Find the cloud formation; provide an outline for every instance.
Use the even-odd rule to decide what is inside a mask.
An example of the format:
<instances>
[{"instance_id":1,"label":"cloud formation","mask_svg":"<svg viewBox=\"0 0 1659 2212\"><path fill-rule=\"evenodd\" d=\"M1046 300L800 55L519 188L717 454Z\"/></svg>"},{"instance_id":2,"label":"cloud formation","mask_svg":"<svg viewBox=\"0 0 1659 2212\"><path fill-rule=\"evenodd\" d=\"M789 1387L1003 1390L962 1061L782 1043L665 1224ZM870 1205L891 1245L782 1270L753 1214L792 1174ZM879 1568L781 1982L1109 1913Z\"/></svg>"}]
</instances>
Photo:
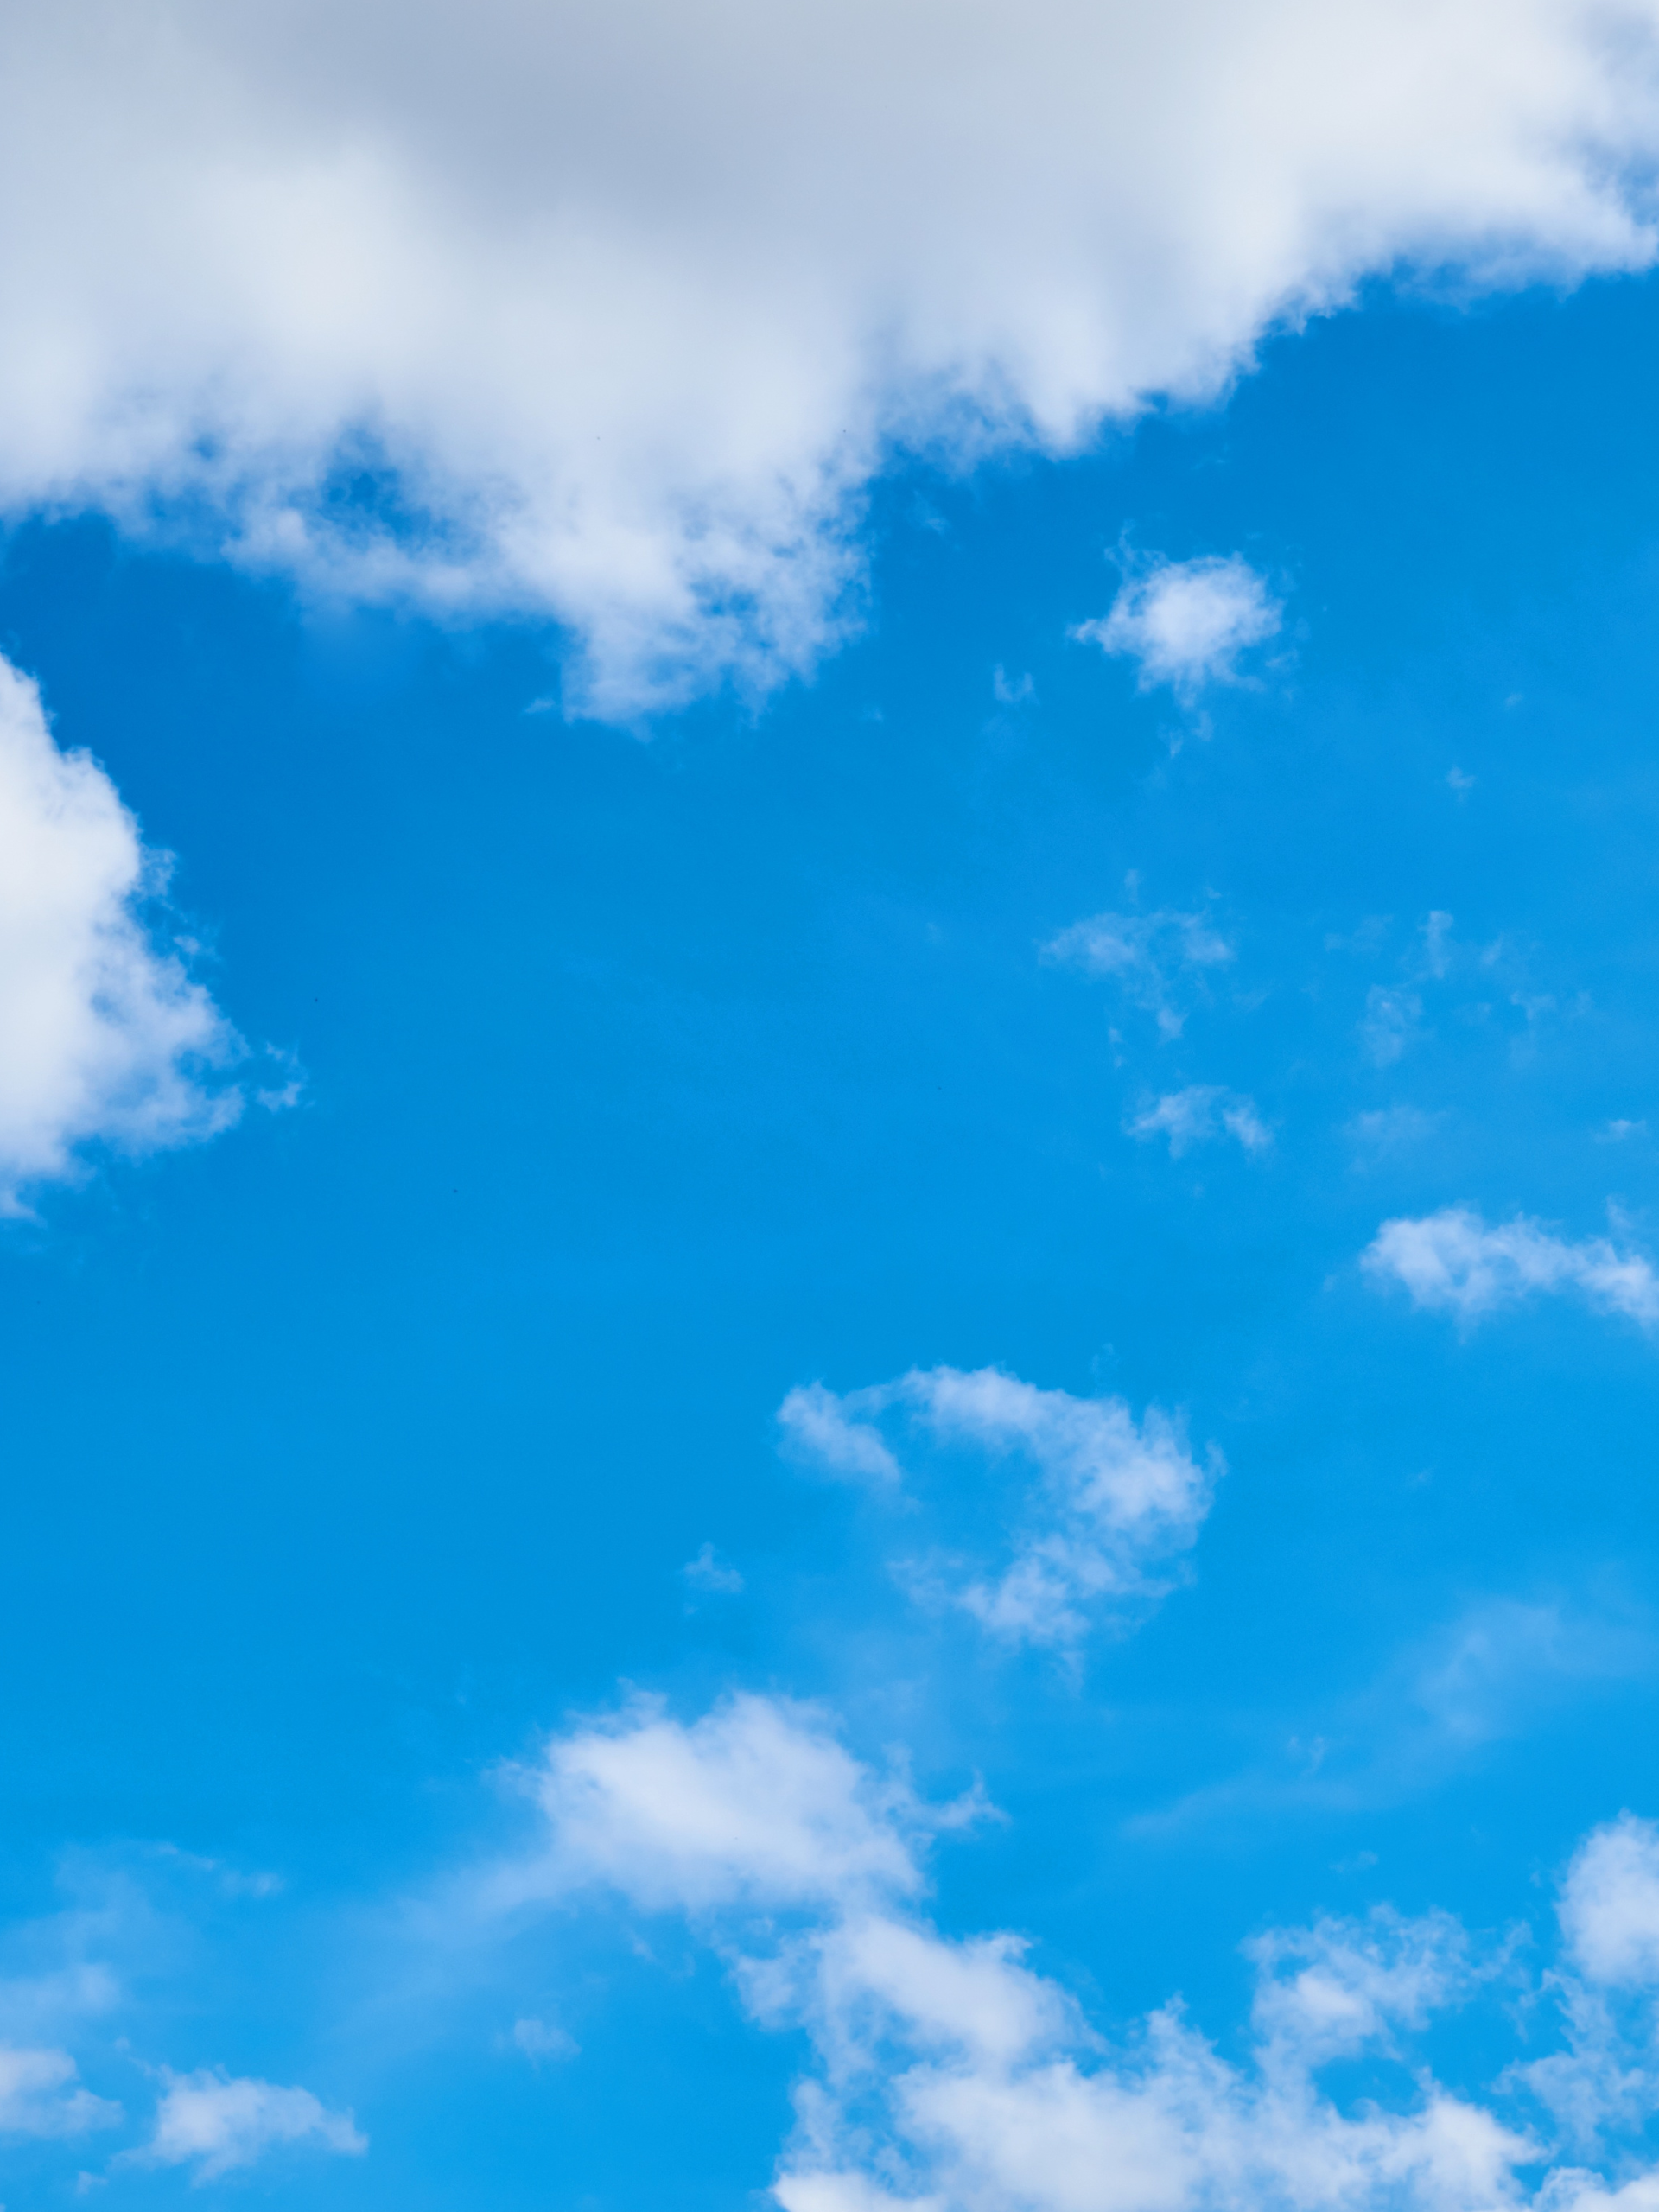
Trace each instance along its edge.
<instances>
[{"instance_id":1,"label":"cloud formation","mask_svg":"<svg viewBox=\"0 0 1659 2212\"><path fill-rule=\"evenodd\" d=\"M1230 1135L1249 1154L1262 1153L1272 1147L1272 1133L1262 1120L1253 1098L1217 1086L1194 1085L1158 1098L1128 1120L1128 1134L1143 1140L1166 1137L1171 1156L1178 1159L1194 1146Z\"/></svg>"},{"instance_id":2,"label":"cloud formation","mask_svg":"<svg viewBox=\"0 0 1659 2212\"><path fill-rule=\"evenodd\" d=\"M1043 959L1116 981L1129 1001L1154 1015L1160 1035L1167 1041L1180 1036L1187 1015L1179 1002L1180 979L1196 977L1200 984L1208 970L1226 967L1235 958L1234 948L1203 914L1161 909L1146 914L1105 912L1068 925L1041 948Z\"/></svg>"},{"instance_id":3,"label":"cloud formation","mask_svg":"<svg viewBox=\"0 0 1659 2212\"><path fill-rule=\"evenodd\" d=\"M625 715L731 673L757 687L810 664L836 638L859 577L859 495L895 446L958 459L1013 445L1064 454L1159 394L1199 399L1222 390L1263 332L1342 304L1368 273L1452 270L1474 288L1646 266L1655 242L1638 192L1658 141L1649 0L1463 0L1407 12L1384 0L1176 0L1166 8L813 0L782 14L756 0L564 0L555 8L447 0L165 0L151 9L90 0L74 10L12 10L0 32L8 118L0 164L8 203L34 211L0 240L0 503L9 511L99 505L143 528L160 515L244 561L364 598L412 597L439 609L552 613L587 649L570 692L598 712Z\"/></svg>"},{"instance_id":4,"label":"cloud formation","mask_svg":"<svg viewBox=\"0 0 1659 2212\"><path fill-rule=\"evenodd\" d=\"M837 1395L818 1383L790 1392L779 1413L785 1441L796 1456L892 1490L903 1482L903 1469L880 1423L903 1432L912 1449L966 1451L994 1464L1013 1461L1031 1477L1012 1516L1001 1559L964 1570L961 1547L948 1560L911 1567L910 1578L919 1592L941 1594L1007 1643L1075 1647L1094 1625L1126 1616L1166 1593L1208 1511L1219 1459L1195 1460L1177 1423L1154 1406L1139 1421L1120 1398L1087 1399L1035 1386L994 1368L968 1373L946 1367L911 1372L893 1382Z\"/></svg>"},{"instance_id":5,"label":"cloud formation","mask_svg":"<svg viewBox=\"0 0 1659 2212\"><path fill-rule=\"evenodd\" d=\"M1491 1227L1470 1206L1450 1206L1427 1217L1387 1220L1362 1258L1362 1267L1375 1281L1401 1283L1421 1309L1452 1314L1465 1325L1540 1294L1576 1294L1599 1310L1622 1315L1649 1329L1659 1325L1659 1278L1645 1256L1621 1252L1605 1237L1568 1243L1524 1216Z\"/></svg>"},{"instance_id":6,"label":"cloud formation","mask_svg":"<svg viewBox=\"0 0 1659 2212\"><path fill-rule=\"evenodd\" d=\"M243 1099L213 1076L242 1053L240 1042L175 949L155 937L143 910L166 882L167 857L147 849L106 772L85 751L61 751L53 741L35 683L0 660L0 1211L19 1212L28 1185L73 1174L79 1149L95 1141L134 1154L202 1141L238 1118Z\"/></svg>"},{"instance_id":7,"label":"cloud formation","mask_svg":"<svg viewBox=\"0 0 1659 2212\"><path fill-rule=\"evenodd\" d=\"M1478 1944L1443 1912L1408 1920L1389 1910L1270 1932L1246 1947L1257 1978L1245 2055L1227 2061L1170 2005L1106 2045L1058 1984L1030 1967L1016 1935L947 1936L918 1910L918 1805L906 1796L881 1814L882 1783L832 1742L821 1713L747 1698L687 1727L654 1712L620 1717L606 1732L602 1777L581 1749L589 1728L549 1745L549 1777L576 1768L587 1777L573 1807L556 1780L544 1797L552 1859L647 1910L686 1910L728 1963L745 2006L764 2025L806 2031L815 2063L796 2093L798 2124L772 2184L783 2212L877 2212L964 2204L991 2212L1204 2212L1217 2205L1394 2206L1424 2212L1538 2204L1552 2212L1591 2212L1605 2194L1599 2176L1563 2163L1526 2067L1511 2069L1497 2098L1475 2099L1441 2084L1422 2066L1413 2039L1512 1965L1510 1948ZM1588 1838L1567 1878L1562 1908L1570 1980L1581 1951L1580 1896L1629 1887L1626 1870L1603 1874L1629 1821ZM1628 2051L1591 2046L1559 1980L1565 2059L1611 2090ZM1382 2062L1366 2098L1340 2103L1319 2078L1335 2061ZM778 1827L819 1840L779 1857ZM677 1840L687 1808L701 1844L686 1859ZM1659 1863L1651 1830L1641 1829L1640 1848ZM1520 2171L1547 2166L1535 2194Z\"/></svg>"},{"instance_id":8,"label":"cloud formation","mask_svg":"<svg viewBox=\"0 0 1659 2212\"><path fill-rule=\"evenodd\" d=\"M118 2123L123 2116L120 2104L99 2097L79 2084L76 2061L62 2050L0 2046L0 2135L40 2138L69 2137Z\"/></svg>"},{"instance_id":9,"label":"cloud formation","mask_svg":"<svg viewBox=\"0 0 1659 2212\"><path fill-rule=\"evenodd\" d=\"M193 2181L202 2183L253 2165L274 2148L301 2146L347 2155L361 2155L369 2146L348 2113L330 2112L308 2090L203 2069L187 2075L170 2075L157 2107L152 2139L141 2152L126 2155L138 2164L194 2167Z\"/></svg>"},{"instance_id":10,"label":"cloud formation","mask_svg":"<svg viewBox=\"0 0 1659 2212\"><path fill-rule=\"evenodd\" d=\"M1283 613L1262 577L1237 555L1174 563L1159 557L1126 582L1106 617L1078 626L1072 634L1081 640L1098 644L1107 653L1131 658L1138 664L1137 685L1143 690L1166 684L1184 703L1192 704L1207 686L1239 683L1241 656L1278 633Z\"/></svg>"}]
</instances>

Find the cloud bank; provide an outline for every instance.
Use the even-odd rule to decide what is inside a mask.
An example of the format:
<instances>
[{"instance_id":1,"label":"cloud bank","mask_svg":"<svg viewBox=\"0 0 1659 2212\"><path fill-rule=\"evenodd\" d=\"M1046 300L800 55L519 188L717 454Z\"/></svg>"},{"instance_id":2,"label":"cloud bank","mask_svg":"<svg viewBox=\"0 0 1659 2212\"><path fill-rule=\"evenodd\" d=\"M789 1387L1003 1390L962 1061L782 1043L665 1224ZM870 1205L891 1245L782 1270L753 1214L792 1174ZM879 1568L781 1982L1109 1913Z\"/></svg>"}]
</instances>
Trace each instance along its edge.
<instances>
[{"instance_id":1,"label":"cloud bank","mask_svg":"<svg viewBox=\"0 0 1659 2212\"><path fill-rule=\"evenodd\" d=\"M1554 2008L1560 2049L1509 2072L1494 2094L1474 2097L1443 2085L1421 2062L1414 2039L1440 2016L1516 1970L1513 1946L1478 1942L1444 1912L1407 1920L1389 1910L1270 1932L1245 1947L1257 1977L1246 2049L1227 2061L1169 2005L1109 2045L1058 1983L1029 1966L1017 1935L948 1936L919 1910L921 1809L840 1748L820 1713L747 1697L685 1726L652 1710L554 1739L538 1786L566 1895L599 1885L645 1910L686 1911L728 1963L747 2010L765 2025L806 2031L814 2061L796 2094L798 2124L772 2184L783 2212L938 2212L945 2205L1003 2212L1209 2212L1217 2207L1399 2208L1399 2212L1486 2212L1531 2203L1551 2212L1592 2212L1609 2197L1600 2177L1572 2162L1584 2151L1618 2171L1631 2212L1659 2196L1659 2177L1613 2138L1579 2144L1555 2109L1567 2096L1637 2129L1659 2105L1659 2084L1643 2065L1656 2025L1659 1834L1628 1815L1586 1839L1563 1886L1561 1960L1539 1992ZM1342 2060L1367 2060L1366 2094L1343 2101L1319 2077ZM1606 2009L1616 1988L1631 2001L1618 2020Z\"/></svg>"},{"instance_id":2,"label":"cloud bank","mask_svg":"<svg viewBox=\"0 0 1659 2212\"><path fill-rule=\"evenodd\" d=\"M28 1185L74 1173L78 1149L95 1141L134 1154L197 1141L227 1126L241 1112L241 1094L214 1080L215 1072L242 1054L241 1044L204 988L191 978L179 951L152 934L144 906L166 884L167 858L146 848L108 775L85 751L62 752L53 741L35 684L0 660L0 1212L20 1212Z\"/></svg>"},{"instance_id":3,"label":"cloud bank","mask_svg":"<svg viewBox=\"0 0 1659 2212\"><path fill-rule=\"evenodd\" d=\"M533 10L515 0L86 0L73 10L10 10L0 27L0 185L31 216L0 238L0 505L9 511L105 507L139 527L164 518L242 559L355 595L557 617L586 650L571 694L593 710L625 716L730 674L754 687L807 666L834 640L858 575L859 494L895 446L961 457L1015 446L1064 454L1158 394L1201 399L1223 389L1263 331L1342 304L1364 276L1418 269L1477 287L1645 266L1656 239L1639 180L1659 144L1650 0L1458 0L1418 10L1380 0L1175 0L1161 9L1057 0L808 0L783 12L754 0L569 0Z\"/></svg>"}]
</instances>

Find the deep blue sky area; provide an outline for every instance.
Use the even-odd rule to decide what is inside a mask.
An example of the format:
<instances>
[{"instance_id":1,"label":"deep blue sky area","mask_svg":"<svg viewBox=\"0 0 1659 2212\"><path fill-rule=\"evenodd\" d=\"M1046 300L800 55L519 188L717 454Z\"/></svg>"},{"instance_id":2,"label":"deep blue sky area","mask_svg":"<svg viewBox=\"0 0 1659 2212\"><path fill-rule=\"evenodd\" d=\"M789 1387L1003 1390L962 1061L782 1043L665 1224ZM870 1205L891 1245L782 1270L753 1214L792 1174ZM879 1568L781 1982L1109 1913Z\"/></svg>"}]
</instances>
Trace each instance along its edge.
<instances>
[{"instance_id":1,"label":"deep blue sky area","mask_svg":"<svg viewBox=\"0 0 1659 2212\"><path fill-rule=\"evenodd\" d=\"M1373 291L1354 309L1273 340L1223 406L1159 410L1079 456L947 471L898 460L871 495L867 623L851 644L756 709L727 696L630 731L560 716L557 635L315 606L217 561L73 517L15 527L0 568L0 648L40 681L60 744L90 748L174 868L170 912L240 1035L298 1065L300 1103L162 1158L104 1157L0 1230L9 1510L0 1559L0 1870L12 1925L121 1893L128 1980L154 2009L145 2063L302 2081L356 2113L373 2150L236 2184L293 2205L735 2209L767 2184L805 2044L746 2020L722 1959L670 1927L639 1955L619 1907L558 1914L443 1977L399 1950L400 1915L524 1822L499 1768L635 1685L691 1716L734 1686L828 1701L861 1757L903 1743L930 1798L982 1783L1007 1817L938 1844L935 1912L949 1934L1011 1927L1109 2034L1178 1992L1224 2050L1238 2047L1251 1934L1379 1904L1547 1931L1554 1884L1582 1835L1625 1808L1659 1815L1651 1713L1659 1654L1654 1339L1628 1317L1549 1297L1460 1325L1361 1268L1382 1223L1455 1205L1650 1249L1656 1220L1659 281L1642 277L1470 306ZM904 1512L780 1452L777 1409L798 1384L849 1392L920 1370L996 1366L1048 1389L1171 1408L1226 1467L1179 1587L1068 1661L910 1602L890 1567ZM1236 554L1284 604L1281 631L1192 703L1071 632L1105 613L1135 563ZM1206 915L1235 957L1178 980L1179 1037L1113 979L1042 955L1062 930L1105 912ZM1128 1130L1149 1098L1197 1084L1249 1096L1273 1141L1169 1147ZM961 1545L1007 1523L1007 1471L963 1463L938 1475ZM581 2057L532 2069L499 2047L518 2015L565 2020ZM1477 2087L1505 2063L1491 2025L1467 2019L1435 2060ZM55 2146L20 2150L11 2208L57 2201ZM1367 1052L1368 993L1414 1001L1397 1054ZM280 1874L280 1893L224 1897L188 1857ZM131 2171L109 2198L171 2202L177 2174ZM708 1591L681 1571L709 1543L745 1587Z\"/></svg>"}]
</instances>

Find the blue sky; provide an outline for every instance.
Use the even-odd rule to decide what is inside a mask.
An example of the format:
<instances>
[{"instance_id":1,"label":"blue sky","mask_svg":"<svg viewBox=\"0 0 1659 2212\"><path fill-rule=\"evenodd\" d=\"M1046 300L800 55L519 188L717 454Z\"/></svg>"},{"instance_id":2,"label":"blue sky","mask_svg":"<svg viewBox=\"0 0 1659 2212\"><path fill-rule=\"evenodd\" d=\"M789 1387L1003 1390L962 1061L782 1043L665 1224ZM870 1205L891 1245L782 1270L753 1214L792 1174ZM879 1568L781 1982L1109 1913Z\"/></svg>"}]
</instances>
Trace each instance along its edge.
<instances>
[{"instance_id":1,"label":"blue sky","mask_svg":"<svg viewBox=\"0 0 1659 2212\"><path fill-rule=\"evenodd\" d=\"M597 18L490 9L479 60L444 8L420 8L396 71L367 5L320 29L297 5L217 29L183 0L118 69L20 18L6 68L84 151L106 126L137 166L105 213L171 321L100 259L72 196L8 276L0 458L0 1298L7 1351L0 2193L10 2210L67 2202L892 2212L1205 2212L1210 2206L1648 2212L1659 2202L1659 1526L1650 1466L1659 1320L1654 349L1648 67L1573 10L1449 9L1438 33L1354 5L1333 59L1298 9L1258 7L1219 59L1103 7L1070 59L1055 18L1000 76L997 9L951 49L959 123L903 42L813 74L833 22L720 22L800 131L798 149L659 62L621 67ZM616 130L545 143L513 103L559 35ZM1138 169L1066 105L1118 65L1148 106ZM730 124L731 172L652 168L660 119L677 145ZM912 99L914 142L876 134L868 209L845 131ZM217 87L194 138L168 121L197 81ZM180 229L181 176L224 194Z\"/></svg>"}]
</instances>

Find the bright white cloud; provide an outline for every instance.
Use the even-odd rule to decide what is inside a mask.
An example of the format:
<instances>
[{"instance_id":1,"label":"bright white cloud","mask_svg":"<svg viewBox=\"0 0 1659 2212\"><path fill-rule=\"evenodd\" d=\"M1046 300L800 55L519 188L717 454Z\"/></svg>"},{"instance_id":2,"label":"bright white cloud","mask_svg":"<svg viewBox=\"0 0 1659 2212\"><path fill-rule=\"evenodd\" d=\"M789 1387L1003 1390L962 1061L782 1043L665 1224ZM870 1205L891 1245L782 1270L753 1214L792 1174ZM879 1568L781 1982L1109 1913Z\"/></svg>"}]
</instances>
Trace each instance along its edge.
<instances>
[{"instance_id":1,"label":"bright white cloud","mask_svg":"<svg viewBox=\"0 0 1659 2212\"><path fill-rule=\"evenodd\" d=\"M1172 1158L1179 1158L1194 1146L1230 1135L1249 1154L1263 1153L1272 1146L1272 1135L1250 1097L1217 1086L1194 1085L1160 1097L1128 1119L1128 1133L1145 1141L1166 1136Z\"/></svg>"},{"instance_id":2,"label":"bright white cloud","mask_svg":"<svg viewBox=\"0 0 1659 2212\"><path fill-rule=\"evenodd\" d=\"M871 1892L900 1895L917 1890L921 1878L905 1814L911 1801L900 1785L877 1784L848 1754L824 1715L811 1707L739 1695L688 1727L648 1703L552 1739L542 1763L519 1777L546 1815L556 1847L548 1863L502 1876L509 1889L522 1882L526 1894L558 1893L601 1879L650 1907L801 1906Z\"/></svg>"},{"instance_id":3,"label":"bright white cloud","mask_svg":"<svg viewBox=\"0 0 1659 2212\"><path fill-rule=\"evenodd\" d=\"M1361 1262L1373 1279L1402 1283L1419 1307L1453 1314L1465 1323L1537 1294L1576 1294L1600 1310L1622 1314L1645 1327L1659 1326L1659 1276L1641 1255L1622 1253L1604 1237L1568 1243L1522 1216L1494 1228L1467 1206L1452 1206L1423 1217L1385 1221Z\"/></svg>"},{"instance_id":4,"label":"bright white cloud","mask_svg":"<svg viewBox=\"0 0 1659 2212\"><path fill-rule=\"evenodd\" d=\"M1262 577L1236 556L1174 563L1159 559L1125 582L1106 618L1081 624L1072 633L1081 640L1096 643L1107 652L1136 660L1140 690L1166 684L1188 704L1208 685L1237 683L1241 656L1278 633L1283 613Z\"/></svg>"},{"instance_id":5,"label":"bright white cloud","mask_svg":"<svg viewBox=\"0 0 1659 2212\"><path fill-rule=\"evenodd\" d=\"M1043 1389L994 1368L969 1372L941 1368L912 1371L895 1381L837 1395L815 1384L808 1421L791 1418L793 1392L781 1415L796 1453L807 1457L820 1437L825 1463L834 1471L868 1471L890 1488L902 1479L900 1463L877 1425L884 1420L921 1444L969 1451L991 1460L1022 1461L1032 1473L1005 1557L979 1573L963 1573L958 1560L912 1573L918 1590L937 1589L1008 1643L1075 1646L1094 1624L1165 1594L1180 1556L1193 1543L1208 1511L1218 1459L1203 1465L1192 1457L1179 1425L1154 1406L1138 1421L1122 1399L1081 1399L1062 1390ZM851 1471L848 1460L855 1448L863 1464Z\"/></svg>"},{"instance_id":6,"label":"bright white cloud","mask_svg":"<svg viewBox=\"0 0 1659 2212\"><path fill-rule=\"evenodd\" d=\"M1235 957L1233 948L1204 915L1160 909L1147 914L1101 913L1070 925L1042 947L1043 958L1115 980L1131 1001L1154 1015L1161 1035L1168 1040L1180 1035L1186 1016L1177 1002L1179 983L1184 976L1203 977L1207 970L1228 965Z\"/></svg>"},{"instance_id":7,"label":"bright white cloud","mask_svg":"<svg viewBox=\"0 0 1659 2212\"><path fill-rule=\"evenodd\" d=\"M1654 244L1637 194L1656 143L1650 0L1462 0L1409 10L1385 0L1175 0L1154 11L1120 0L1079 10L1065 0L808 0L783 12L758 0L573 0L529 9L512 0L86 1L74 9L12 9L0 30L5 202L32 211L0 239L0 501L198 516L237 556L360 595L416 594L439 607L550 610L587 643L591 704L623 714L731 668L755 683L809 664L837 632L861 488L894 442L963 456L1013 442L1063 453L1155 393L1200 398L1225 386L1262 333L1344 302L1366 273L1452 268L1476 287L1646 265ZM352 483L375 467L394 472L412 523L394 537L371 521Z\"/></svg>"},{"instance_id":8,"label":"bright white cloud","mask_svg":"<svg viewBox=\"0 0 1659 2212\"><path fill-rule=\"evenodd\" d=\"M1628 1814L1594 1832L1574 1857L1563 1887L1560 1916L1571 1952L1585 1976L1598 1984L1659 1986L1659 1827Z\"/></svg>"},{"instance_id":9,"label":"bright white cloud","mask_svg":"<svg viewBox=\"0 0 1659 2212\"><path fill-rule=\"evenodd\" d=\"M194 2167L193 2182L206 2183L251 2165L276 2148L296 2146L359 2156L369 2146L348 2113L330 2112L309 2090L203 2069L187 2075L168 2075L151 2139L140 2152L125 2155L137 2164Z\"/></svg>"},{"instance_id":10,"label":"bright white cloud","mask_svg":"<svg viewBox=\"0 0 1659 2212\"><path fill-rule=\"evenodd\" d=\"M73 2136L118 2123L123 2116L120 2104L97 2096L79 2084L77 2064L68 2053L56 2049L32 2049L0 2045L0 2135L52 2138Z\"/></svg>"},{"instance_id":11,"label":"bright white cloud","mask_svg":"<svg viewBox=\"0 0 1659 2212\"><path fill-rule=\"evenodd\" d=\"M175 950L156 940L145 921L144 903L165 884L166 858L147 849L106 772L84 751L62 752L53 741L35 684L0 660L0 1211L19 1211L29 1185L73 1173L78 1148L97 1141L133 1153L196 1141L226 1127L241 1110L240 1093L212 1080L213 1071L240 1054L239 1042Z\"/></svg>"},{"instance_id":12,"label":"bright white cloud","mask_svg":"<svg viewBox=\"0 0 1659 2212\"><path fill-rule=\"evenodd\" d=\"M607 1732L613 1826L596 1825L588 1802L571 1835L562 1796L549 1797L550 1856L650 1909L689 1909L731 1965L744 2005L764 2025L806 2031L816 2062L797 2092L798 2126L773 2183L783 2212L880 2212L963 2205L985 2212L1213 2212L1216 2206L1397 2208L1397 2212L1490 2212L1533 2202L1543 2212L1589 2212L1611 2188L1599 2174L1552 2162L1552 2144L1524 2116L1529 2069L1515 2069L1495 2101L1458 2095L1423 2069L1413 2039L1447 2007L1465 2002L1514 1958L1509 1946L1483 1951L1444 1913L1408 1920L1389 1911L1270 1933L1246 1947L1258 1978L1246 2055L1227 2062L1170 2006L1106 2045L1055 1981L1030 1967L1014 1936L947 1937L916 1910L915 1802L886 1815L891 1855L817 1853L815 1877L784 1887L808 1916L778 1926L773 1847L749 1854L756 1819L754 1776L729 1758L726 1722L679 1730L680 1753L695 1770L699 1828L718 1835L722 1872L656 1850L642 1870L636 1807L658 1796L661 1718L636 1712ZM821 1772L816 1820L830 1832L868 1828L882 1785L847 1753L821 1770L822 1716L774 1703L764 1738L785 1777L803 1765ZM1319 2078L1332 2062L1366 2056L1402 2062L1397 2088L1339 2103ZM1568 2003L1563 2012L1570 2060L1603 2068L1605 2091L1629 2053L1585 2043ZM684 1777L666 1796L660 1825L672 1827ZM553 1772L586 1729L549 1747ZM1567 1879L1569 1898L1598 1843L1593 1837ZM755 1731L765 1700L748 1700L741 1727ZM1652 2210L1626 2183L1628 2212Z\"/></svg>"}]
</instances>

